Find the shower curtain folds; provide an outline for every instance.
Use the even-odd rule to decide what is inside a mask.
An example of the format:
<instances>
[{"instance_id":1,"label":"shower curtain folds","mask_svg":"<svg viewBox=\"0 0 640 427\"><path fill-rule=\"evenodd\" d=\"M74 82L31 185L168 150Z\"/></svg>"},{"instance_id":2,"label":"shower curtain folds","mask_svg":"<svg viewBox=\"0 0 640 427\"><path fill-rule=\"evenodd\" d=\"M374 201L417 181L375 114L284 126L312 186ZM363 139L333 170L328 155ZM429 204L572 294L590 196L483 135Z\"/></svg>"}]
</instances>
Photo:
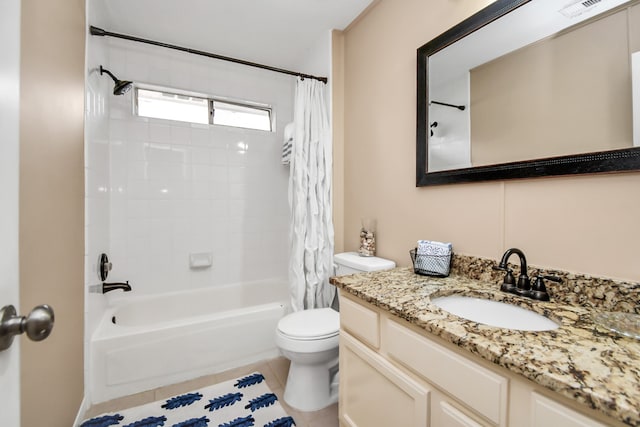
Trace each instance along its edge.
<instances>
[{"instance_id":1,"label":"shower curtain folds","mask_svg":"<svg viewBox=\"0 0 640 427\"><path fill-rule=\"evenodd\" d=\"M326 86L317 80L297 78L294 107L294 135L291 155L289 185L289 202L291 213L289 282L293 311L316 308L328 307L331 303L336 290L327 282L332 273L334 237L331 196L332 147L325 93Z\"/></svg>"}]
</instances>

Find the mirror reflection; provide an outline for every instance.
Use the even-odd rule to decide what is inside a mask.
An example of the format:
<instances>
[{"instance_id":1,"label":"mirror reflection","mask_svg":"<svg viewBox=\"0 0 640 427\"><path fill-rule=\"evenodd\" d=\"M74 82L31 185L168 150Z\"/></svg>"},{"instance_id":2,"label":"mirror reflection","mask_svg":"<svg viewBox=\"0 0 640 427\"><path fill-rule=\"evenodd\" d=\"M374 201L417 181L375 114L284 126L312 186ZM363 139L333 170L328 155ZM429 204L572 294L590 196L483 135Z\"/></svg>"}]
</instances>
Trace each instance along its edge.
<instances>
[{"instance_id":1,"label":"mirror reflection","mask_svg":"<svg viewBox=\"0 0 640 427\"><path fill-rule=\"evenodd\" d=\"M640 83L640 13L640 2L623 0L577 1L533 0L428 57L427 172L432 172L524 161L535 159L606 151L640 146L634 127L633 104L640 99L631 95Z\"/></svg>"}]
</instances>

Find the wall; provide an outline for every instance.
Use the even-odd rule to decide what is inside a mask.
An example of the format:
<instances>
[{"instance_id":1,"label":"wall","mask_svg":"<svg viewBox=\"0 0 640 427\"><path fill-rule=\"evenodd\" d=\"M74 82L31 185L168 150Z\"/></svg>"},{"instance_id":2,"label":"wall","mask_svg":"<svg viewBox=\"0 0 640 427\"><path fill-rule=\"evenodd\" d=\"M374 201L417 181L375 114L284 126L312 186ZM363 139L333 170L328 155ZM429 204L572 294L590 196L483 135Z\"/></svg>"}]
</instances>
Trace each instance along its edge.
<instances>
[{"instance_id":1,"label":"wall","mask_svg":"<svg viewBox=\"0 0 640 427\"><path fill-rule=\"evenodd\" d=\"M334 229L334 253L344 252L344 171L344 116L344 33L335 29L332 33L331 70L331 93L332 107L331 118L332 134L333 172L332 181L333 185L332 194Z\"/></svg>"},{"instance_id":2,"label":"wall","mask_svg":"<svg viewBox=\"0 0 640 427\"><path fill-rule=\"evenodd\" d=\"M328 30L321 35L312 45L308 47L303 56L304 57L299 58L295 69L300 72L313 75L325 77L329 77L331 72L332 33L332 32ZM332 81L328 81L329 86Z\"/></svg>"},{"instance_id":3,"label":"wall","mask_svg":"<svg viewBox=\"0 0 640 427\"><path fill-rule=\"evenodd\" d=\"M55 309L55 328L45 341L36 343L21 337L21 422L23 426L71 426L83 396L83 249L84 245L83 224L83 134L85 14L83 0L64 1L60 0L43 1L25 0L22 4L21 32L20 149L20 225L19 229L21 294L20 314L26 315L38 304L48 303Z\"/></svg>"},{"instance_id":4,"label":"wall","mask_svg":"<svg viewBox=\"0 0 640 427\"><path fill-rule=\"evenodd\" d=\"M361 216L378 217L378 255L409 266L409 250L419 238L454 242L454 250L459 253L497 259L509 246L524 249L530 264L622 279L638 280L640 276L637 246L640 236L637 219L640 215L639 173L597 175L452 185L424 188L415 188L415 167L416 49L420 46L489 3L485 1L383 0L345 32L345 91L345 146L344 150L345 200L344 231L345 250L357 250Z\"/></svg>"},{"instance_id":5,"label":"wall","mask_svg":"<svg viewBox=\"0 0 640 427\"><path fill-rule=\"evenodd\" d=\"M287 198L288 168L280 162L284 127L293 117L292 110L294 79L289 76L159 48L118 40L109 40L109 69L121 79L272 105L275 112L275 133L143 118L131 115L133 90L124 96L110 96L110 257L115 264L109 280L118 281L130 280L134 295L173 291L270 278L281 279L286 287L288 256L289 215ZM189 269L189 253L212 252L213 268ZM129 297L113 291L107 298Z\"/></svg>"}]
</instances>

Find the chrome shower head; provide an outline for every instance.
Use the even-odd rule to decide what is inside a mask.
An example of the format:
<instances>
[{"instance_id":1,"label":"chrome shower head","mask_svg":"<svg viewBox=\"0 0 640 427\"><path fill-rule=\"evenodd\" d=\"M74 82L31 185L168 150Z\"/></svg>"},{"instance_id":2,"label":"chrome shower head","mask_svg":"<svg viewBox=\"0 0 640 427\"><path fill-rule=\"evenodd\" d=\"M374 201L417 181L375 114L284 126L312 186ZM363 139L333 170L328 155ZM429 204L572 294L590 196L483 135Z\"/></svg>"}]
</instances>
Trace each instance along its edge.
<instances>
[{"instance_id":1,"label":"chrome shower head","mask_svg":"<svg viewBox=\"0 0 640 427\"><path fill-rule=\"evenodd\" d=\"M133 86L133 82L129 81L125 81L117 79L110 71L100 66L100 74L106 73L108 75L112 78L115 84L113 92L114 95L122 95L128 92Z\"/></svg>"}]
</instances>

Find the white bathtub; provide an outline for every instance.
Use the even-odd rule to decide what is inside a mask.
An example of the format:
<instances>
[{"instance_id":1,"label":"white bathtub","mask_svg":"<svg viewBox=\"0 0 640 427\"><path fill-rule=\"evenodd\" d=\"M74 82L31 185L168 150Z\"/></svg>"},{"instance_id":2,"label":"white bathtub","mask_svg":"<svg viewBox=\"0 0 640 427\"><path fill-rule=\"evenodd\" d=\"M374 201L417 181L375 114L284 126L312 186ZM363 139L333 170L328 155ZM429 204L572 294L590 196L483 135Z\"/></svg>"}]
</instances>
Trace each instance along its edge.
<instances>
[{"instance_id":1,"label":"white bathtub","mask_svg":"<svg viewBox=\"0 0 640 427\"><path fill-rule=\"evenodd\" d=\"M287 285L282 281L262 281L220 286L209 289L142 297L124 295L107 310L91 341L90 352L91 362L90 393L92 404L234 368L268 358L276 357L279 353L275 343L275 331L278 320L290 310Z\"/></svg>"}]
</instances>

